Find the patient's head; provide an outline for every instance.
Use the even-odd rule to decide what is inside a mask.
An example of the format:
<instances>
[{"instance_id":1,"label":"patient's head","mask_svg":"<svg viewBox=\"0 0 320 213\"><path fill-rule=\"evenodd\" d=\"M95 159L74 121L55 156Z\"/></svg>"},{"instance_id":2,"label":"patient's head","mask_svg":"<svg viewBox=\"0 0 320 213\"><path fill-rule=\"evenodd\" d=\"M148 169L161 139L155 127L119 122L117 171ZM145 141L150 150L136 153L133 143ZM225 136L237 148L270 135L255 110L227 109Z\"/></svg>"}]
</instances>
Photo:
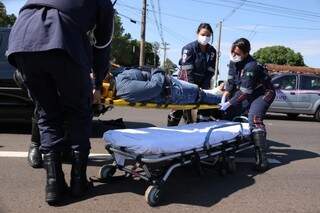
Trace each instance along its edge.
<instances>
[{"instance_id":1,"label":"patient's head","mask_svg":"<svg viewBox=\"0 0 320 213\"><path fill-rule=\"evenodd\" d=\"M220 81L219 84L219 86L217 88L221 91L225 91L225 82L224 81Z\"/></svg>"}]
</instances>

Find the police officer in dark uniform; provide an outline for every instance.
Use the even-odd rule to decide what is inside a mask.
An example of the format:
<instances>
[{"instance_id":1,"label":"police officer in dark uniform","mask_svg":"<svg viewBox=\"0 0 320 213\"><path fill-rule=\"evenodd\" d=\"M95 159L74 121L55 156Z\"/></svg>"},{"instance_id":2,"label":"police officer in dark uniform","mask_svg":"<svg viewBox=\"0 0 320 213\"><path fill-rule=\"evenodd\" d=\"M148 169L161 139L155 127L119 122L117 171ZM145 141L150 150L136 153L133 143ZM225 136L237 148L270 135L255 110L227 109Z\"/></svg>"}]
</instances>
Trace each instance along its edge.
<instances>
[{"instance_id":1,"label":"police officer in dark uniform","mask_svg":"<svg viewBox=\"0 0 320 213\"><path fill-rule=\"evenodd\" d=\"M271 79L264 67L256 62L250 54L250 42L244 38L240 38L233 43L231 50L228 78L226 86L226 91L223 96L221 106L221 110L226 111L227 118L231 119L247 111L248 111L248 117L250 126L252 133L252 137L256 147L256 169L259 171L264 171L268 168L268 164L266 156L267 147L266 140L266 131L263 119L269 107L272 103L275 97L275 90L271 81ZM224 100L229 99L227 102Z\"/></svg>"},{"instance_id":2,"label":"police officer in dark uniform","mask_svg":"<svg viewBox=\"0 0 320 213\"><path fill-rule=\"evenodd\" d=\"M42 158L40 150L41 141L40 140L40 134L37 122L38 120L37 108L35 105L34 109L34 113L32 119L31 141L28 152L28 156L27 159L30 166L34 168L41 168L42 166ZM14 73L13 79L18 86L25 91L27 91L27 89L25 85L24 86L24 81L22 75L17 69ZM32 99L32 96L28 98Z\"/></svg>"},{"instance_id":3,"label":"police officer in dark uniform","mask_svg":"<svg viewBox=\"0 0 320 213\"><path fill-rule=\"evenodd\" d=\"M86 170L89 152L92 114L91 108L92 102L100 99L102 82L109 65L108 47L111 41L113 25L113 18L114 12L112 2L108 0L28 0L21 10L18 18L12 29L9 40L8 58L10 63L18 68L22 75L25 84L37 107L38 118L38 126L40 131L41 143L40 149L44 156L44 167L47 173L46 194L46 201L50 204L56 204L68 190L62 169L60 156L65 147L64 135L66 131L72 148L72 163L70 189L72 196L82 196L91 186L87 179ZM95 77L95 87L93 91L90 75L92 69ZM62 126L65 121L68 127Z\"/></svg>"},{"instance_id":4,"label":"police officer in dark uniform","mask_svg":"<svg viewBox=\"0 0 320 213\"><path fill-rule=\"evenodd\" d=\"M179 75L179 79L184 80L197 85L203 89L210 89L211 80L214 74L215 69L216 53L215 48L208 43L212 40L213 31L209 23L201 23L197 29L197 33L198 39L193 42L188 44L182 48L182 57L179 63L181 65L181 69ZM174 126L178 125L183 114L183 111L180 110L176 111L172 111L168 116L168 126ZM208 110L202 110L198 112L203 116L208 116Z\"/></svg>"}]
</instances>

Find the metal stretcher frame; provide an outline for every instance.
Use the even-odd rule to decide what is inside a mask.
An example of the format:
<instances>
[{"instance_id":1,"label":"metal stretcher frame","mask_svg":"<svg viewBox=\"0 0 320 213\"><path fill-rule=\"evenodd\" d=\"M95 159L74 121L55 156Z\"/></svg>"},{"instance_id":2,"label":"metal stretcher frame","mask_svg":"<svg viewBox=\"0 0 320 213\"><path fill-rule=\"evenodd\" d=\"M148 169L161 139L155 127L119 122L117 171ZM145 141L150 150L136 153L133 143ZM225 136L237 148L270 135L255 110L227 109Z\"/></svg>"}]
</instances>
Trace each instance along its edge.
<instances>
[{"instance_id":1,"label":"metal stretcher frame","mask_svg":"<svg viewBox=\"0 0 320 213\"><path fill-rule=\"evenodd\" d=\"M100 168L99 177L103 180L107 180L113 176L117 169L124 171L126 175L140 178L150 183L150 185L145 192L145 199L150 206L155 206L159 204L161 192L161 189L173 171L177 168L185 165L192 164L201 171L200 162L210 159L214 157L216 161L212 164L219 162L219 170L220 174L225 175L227 171L234 172L235 170L235 154L254 147L253 143L251 140L250 136L244 136L242 133L234 139L210 145L209 140L210 136L214 130L230 126L240 125L242 130L242 125L240 122L236 124L228 124L210 129L207 134L203 146L198 148L182 152L167 155L165 154L154 156L144 156L127 151L124 147L114 147L109 144L105 147L115 160L116 159L116 155L124 157L126 159L121 166L114 160L113 165L107 164ZM153 171L150 167L163 163L166 165L160 175L155 175ZM133 166L133 169L128 167ZM141 169L138 172L137 168Z\"/></svg>"},{"instance_id":2,"label":"metal stretcher frame","mask_svg":"<svg viewBox=\"0 0 320 213\"><path fill-rule=\"evenodd\" d=\"M183 110L204 109L219 109L219 105L198 104L160 104L148 102L143 102L131 103L123 99L116 99L106 98L102 100L102 104L107 108L114 107L114 106L119 107L130 107L141 108L148 109L146 108L160 109L164 109Z\"/></svg>"}]
</instances>

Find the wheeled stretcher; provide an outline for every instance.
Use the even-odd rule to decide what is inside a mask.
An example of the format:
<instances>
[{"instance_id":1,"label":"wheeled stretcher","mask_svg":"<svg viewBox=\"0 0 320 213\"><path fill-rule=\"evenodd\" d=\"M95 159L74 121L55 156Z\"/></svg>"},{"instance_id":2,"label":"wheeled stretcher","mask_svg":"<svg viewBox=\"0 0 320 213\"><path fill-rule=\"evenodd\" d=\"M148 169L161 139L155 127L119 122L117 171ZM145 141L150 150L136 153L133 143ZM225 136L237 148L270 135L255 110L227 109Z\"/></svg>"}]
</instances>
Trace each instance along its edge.
<instances>
[{"instance_id":1,"label":"wheeled stretcher","mask_svg":"<svg viewBox=\"0 0 320 213\"><path fill-rule=\"evenodd\" d=\"M215 121L213 122L206 122L163 128L155 127L135 129L110 130L104 133L103 138L106 144L106 148L113 158L113 163L107 164L100 168L99 175L100 179L107 180L113 176L117 169L125 172L127 176L143 179L150 184L145 193L146 202L151 206L155 206L159 203L161 194L161 189L166 182L173 171L179 167L190 164L201 170L201 163L217 164L221 173L224 174L228 171L235 172L235 157L237 153L253 147L250 135L250 131L248 123L225 121Z\"/></svg>"}]
</instances>

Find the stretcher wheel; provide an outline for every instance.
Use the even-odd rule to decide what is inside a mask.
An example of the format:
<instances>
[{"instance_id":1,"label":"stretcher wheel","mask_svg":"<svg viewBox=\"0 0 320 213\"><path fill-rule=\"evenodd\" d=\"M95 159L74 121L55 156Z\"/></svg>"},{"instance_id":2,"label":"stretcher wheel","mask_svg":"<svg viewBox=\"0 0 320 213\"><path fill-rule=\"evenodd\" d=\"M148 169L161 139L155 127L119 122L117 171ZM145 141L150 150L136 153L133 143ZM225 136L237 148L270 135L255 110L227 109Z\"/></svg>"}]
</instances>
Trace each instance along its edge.
<instances>
[{"instance_id":1,"label":"stretcher wheel","mask_svg":"<svg viewBox=\"0 0 320 213\"><path fill-rule=\"evenodd\" d=\"M102 179L106 180L111 178L115 173L116 171L116 167L113 165L105 165L101 167L99 171L99 178Z\"/></svg>"},{"instance_id":2,"label":"stretcher wheel","mask_svg":"<svg viewBox=\"0 0 320 213\"><path fill-rule=\"evenodd\" d=\"M237 168L236 167L236 163L234 159L229 159L228 163L226 164L228 164L227 167L228 172L232 174L235 173Z\"/></svg>"},{"instance_id":3,"label":"stretcher wheel","mask_svg":"<svg viewBox=\"0 0 320 213\"><path fill-rule=\"evenodd\" d=\"M219 174L222 178L223 177L227 175L227 169L225 168L220 168L219 170Z\"/></svg>"},{"instance_id":4,"label":"stretcher wheel","mask_svg":"<svg viewBox=\"0 0 320 213\"><path fill-rule=\"evenodd\" d=\"M145 192L145 198L148 204L152 207L157 206L159 204L160 196L160 190L158 186L150 185L152 186L149 186Z\"/></svg>"},{"instance_id":5,"label":"stretcher wheel","mask_svg":"<svg viewBox=\"0 0 320 213\"><path fill-rule=\"evenodd\" d=\"M220 159L219 157L218 167L219 175L222 177L226 176L228 172L228 165L226 159L221 157Z\"/></svg>"}]
</instances>

